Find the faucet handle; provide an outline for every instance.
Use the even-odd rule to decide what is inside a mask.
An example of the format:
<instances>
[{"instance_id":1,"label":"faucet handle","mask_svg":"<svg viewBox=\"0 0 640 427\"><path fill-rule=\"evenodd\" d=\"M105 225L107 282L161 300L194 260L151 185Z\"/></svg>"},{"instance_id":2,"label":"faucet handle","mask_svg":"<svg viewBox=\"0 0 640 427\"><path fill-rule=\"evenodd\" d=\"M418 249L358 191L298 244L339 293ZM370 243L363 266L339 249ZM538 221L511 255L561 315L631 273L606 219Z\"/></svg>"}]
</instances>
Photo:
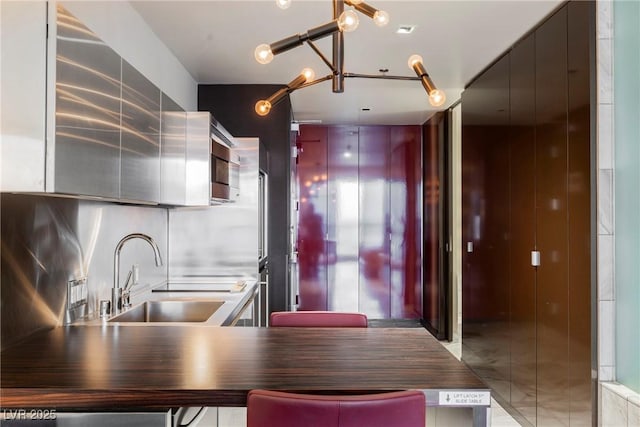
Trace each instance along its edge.
<instances>
[{"instance_id":1,"label":"faucet handle","mask_svg":"<svg viewBox=\"0 0 640 427\"><path fill-rule=\"evenodd\" d=\"M122 307L123 309L132 307L131 306L130 295L130 290L123 290L121 295Z\"/></svg>"},{"instance_id":2,"label":"faucet handle","mask_svg":"<svg viewBox=\"0 0 640 427\"><path fill-rule=\"evenodd\" d=\"M139 265L137 264L133 264L132 268L133 280L132 286L136 286L139 282Z\"/></svg>"},{"instance_id":3,"label":"faucet handle","mask_svg":"<svg viewBox=\"0 0 640 427\"><path fill-rule=\"evenodd\" d=\"M123 289L127 289L132 286L133 282L133 270L130 270L127 275L123 288Z\"/></svg>"},{"instance_id":4,"label":"faucet handle","mask_svg":"<svg viewBox=\"0 0 640 427\"><path fill-rule=\"evenodd\" d=\"M134 286L138 284L139 280L139 268L138 264L133 264L131 270L129 271L123 287L126 291L130 289Z\"/></svg>"}]
</instances>

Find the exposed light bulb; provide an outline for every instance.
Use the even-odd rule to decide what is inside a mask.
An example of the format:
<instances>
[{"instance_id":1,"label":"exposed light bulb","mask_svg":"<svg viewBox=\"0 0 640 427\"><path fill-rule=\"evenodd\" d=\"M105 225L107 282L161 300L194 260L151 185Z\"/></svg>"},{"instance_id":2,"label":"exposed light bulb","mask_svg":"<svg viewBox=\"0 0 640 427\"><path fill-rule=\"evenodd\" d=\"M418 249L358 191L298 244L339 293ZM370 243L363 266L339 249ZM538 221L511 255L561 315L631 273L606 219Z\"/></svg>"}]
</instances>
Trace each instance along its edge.
<instances>
[{"instance_id":1,"label":"exposed light bulb","mask_svg":"<svg viewBox=\"0 0 640 427\"><path fill-rule=\"evenodd\" d=\"M438 89L435 89L430 92L429 97L429 101L432 106L437 107L441 106L445 103L446 99L446 96L444 92Z\"/></svg>"},{"instance_id":2,"label":"exposed light bulb","mask_svg":"<svg viewBox=\"0 0 640 427\"><path fill-rule=\"evenodd\" d=\"M413 69L413 66L417 63L423 63L423 59L420 55L416 54L412 55L411 55L408 60L408 65L410 69Z\"/></svg>"},{"instance_id":3,"label":"exposed light bulb","mask_svg":"<svg viewBox=\"0 0 640 427\"><path fill-rule=\"evenodd\" d=\"M374 14L373 19L375 24L380 27L386 26L389 22L389 15L386 11L380 10L379 10Z\"/></svg>"},{"instance_id":4,"label":"exposed light bulb","mask_svg":"<svg viewBox=\"0 0 640 427\"><path fill-rule=\"evenodd\" d=\"M315 73L313 69L309 68L304 68L301 73L301 74L305 76L306 80L306 82L308 82L312 81L315 77Z\"/></svg>"},{"instance_id":5,"label":"exposed light bulb","mask_svg":"<svg viewBox=\"0 0 640 427\"><path fill-rule=\"evenodd\" d=\"M261 64L267 64L272 61L274 56L269 45L267 44L260 44L255 50L254 55L256 60Z\"/></svg>"},{"instance_id":6,"label":"exposed light bulb","mask_svg":"<svg viewBox=\"0 0 640 427\"><path fill-rule=\"evenodd\" d=\"M269 113L272 106L270 102L266 100L259 100L255 105L255 110L257 114L261 116L265 116Z\"/></svg>"},{"instance_id":7,"label":"exposed light bulb","mask_svg":"<svg viewBox=\"0 0 640 427\"><path fill-rule=\"evenodd\" d=\"M352 10L347 10L342 13L338 19L338 25L341 31L345 32L349 32L353 31L358 27L359 21L358 15Z\"/></svg>"},{"instance_id":8,"label":"exposed light bulb","mask_svg":"<svg viewBox=\"0 0 640 427\"><path fill-rule=\"evenodd\" d=\"M291 4L291 0L276 0L276 3L279 8L283 9L287 9L289 8Z\"/></svg>"}]
</instances>

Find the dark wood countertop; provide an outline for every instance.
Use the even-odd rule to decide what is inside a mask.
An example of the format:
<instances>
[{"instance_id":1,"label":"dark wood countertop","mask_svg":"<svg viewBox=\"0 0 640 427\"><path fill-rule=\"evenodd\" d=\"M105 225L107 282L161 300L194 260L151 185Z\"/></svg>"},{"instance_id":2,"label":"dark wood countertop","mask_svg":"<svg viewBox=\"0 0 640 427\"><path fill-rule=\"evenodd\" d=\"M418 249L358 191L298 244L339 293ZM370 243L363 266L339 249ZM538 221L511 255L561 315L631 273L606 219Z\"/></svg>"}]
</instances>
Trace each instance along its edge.
<instances>
[{"instance_id":1,"label":"dark wood countertop","mask_svg":"<svg viewBox=\"0 0 640 427\"><path fill-rule=\"evenodd\" d=\"M326 393L365 393L409 389L487 389L486 385L423 329L394 329L252 328L145 326L60 327L50 332L36 334L30 340L1 352L1 407L6 408L53 408L73 410L100 409L162 408L182 406L245 406L247 391L257 388L290 391Z\"/></svg>"}]
</instances>

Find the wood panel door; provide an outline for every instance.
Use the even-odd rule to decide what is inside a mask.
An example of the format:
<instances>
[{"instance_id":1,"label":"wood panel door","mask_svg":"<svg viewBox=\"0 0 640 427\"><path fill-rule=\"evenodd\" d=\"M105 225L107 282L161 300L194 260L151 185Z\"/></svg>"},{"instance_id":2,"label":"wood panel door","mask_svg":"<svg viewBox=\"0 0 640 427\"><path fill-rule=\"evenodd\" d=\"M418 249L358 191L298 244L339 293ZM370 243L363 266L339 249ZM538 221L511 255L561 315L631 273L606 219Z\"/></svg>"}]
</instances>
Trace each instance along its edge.
<instances>
[{"instance_id":1,"label":"wood panel door","mask_svg":"<svg viewBox=\"0 0 640 427\"><path fill-rule=\"evenodd\" d=\"M478 78L463 94L462 104L463 122L462 178L463 296L463 328L462 351L465 362L474 368L499 395L508 397L510 393L510 358L509 303L510 287L508 263L509 257L509 151L508 136L509 114L509 57L503 57Z\"/></svg>"},{"instance_id":2,"label":"wood panel door","mask_svg":"<svg viewBox=\"0 0 640 427\"><path fill-rule=\"evenodd\" d=\"M423 264L423 321L426 328L439 339L453 339L450 321L452 282L449 257L450 253L449 242L450 227L449 216L449 190L452 185L448 182L449 174L448 162L449 142L449 112L438 112L423 125ZM454 319L457 323L457 312Z\"/></svg>"},{"instance_id":3,"label":"wood panel door","mask_svg":"<svg viewBox=\"0 0 640 427\"><path fill-rule=\"evenodd\" d=\"M594 209L591 202L594 161L592 136L593 98L592 81L595 8L593 2L568 2L477 78L463 94L463 250L463 358L496 392L496 398L515 412L520 420L535 425L589 425L594 422L592 369L594 364L592 266L594 261L591 248L594 232ZM495 126L501 90L491 82L505 81L503 73L505 58L509 63L507 92L509 117L505 161L495 149L504 136ZM504 235L508 255L496 262L496 255L500 256ZM540 263L534 267L532 251L540 252ZM500 199L504 189L502 179L508 182L507 197ZM508 311L506 335L502 313ZM508 212L506 229L503 212Z\"/></svg>"},{"instance_id":4,"label":"wood panel door","mask_svg":"<svg viewBox=\"0 0 640 427\"><path fill-rule=\"evenodd\" d=\"M569 390L568 385L568 257L567 220L568 214L567 167L567 12L563 7L536 30L536 92L536 241L541 254L541 262L537 269L536 309L537 313L537 421L539 425L568 425Z\"/></svg>"},{"instance_id":5,"label":"wood panel door","mask_svg":"<svg viewBox=\"0 0 640 427\"><path fill-rule=\"evenodd\" d=\"M535 82L535 36L531 34L514 47L510 54L510 216L510 246L509 269L511 280L510 307L511 349L511 405L532 424L536 425L536 371L537 367L536 346L536 272L531 263L531 251L536 250L536 211L535 207L536 181Z\"/></svg>"},{"instance_id":6,"label":"wood panel door","mask_svg":"<svg viewBox=\"0 0 640 427\"><path fill-rule=\"evenodd\" d=\"M595 263L592 254L591 238L593 226L591 218L595 217L591 203L591 150L593 146L591 134L592 95L590 91L590 66L593 62L593 39L588 36L595 25L595 2L570 2L567 7L568 15L568 162L568 243L569 247L568 262L568 304L569 316L568 331L569 395L570 401L569 416L571 425L589 425L595 417L592 408L592 392L595 397L596 382L591 379L591 370L598 367L592 360L595 356L592 332L594 321L592 313L591 269L586 267Z\"/></svg>"}]
</instances>

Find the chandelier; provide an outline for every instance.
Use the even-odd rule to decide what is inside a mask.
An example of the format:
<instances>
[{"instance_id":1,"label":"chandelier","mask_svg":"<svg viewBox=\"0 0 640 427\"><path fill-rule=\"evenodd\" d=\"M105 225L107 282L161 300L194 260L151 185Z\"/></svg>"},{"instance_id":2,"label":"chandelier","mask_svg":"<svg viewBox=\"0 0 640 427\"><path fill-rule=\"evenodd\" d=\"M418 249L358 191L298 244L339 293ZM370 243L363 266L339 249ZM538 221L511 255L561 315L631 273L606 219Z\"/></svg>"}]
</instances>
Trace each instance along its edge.
<instances>
[{"instance_id":1,"label":"chandelier","mask_svg":"<svg viewBox=\"0 0 640 427\"><path fill-rule=\"evenodd\" d=\"M256 113L261 116L266 116L272 108L286 96L296 90L332 79L332 90L335 94L344 92L344 78L362 78L404 80L420 80L428 96L430 104L435 107L443 106L446 99L445 93L437 88L429 76L424 66L422 56L415 54L410 56L408 63L409 68L413 70L417 77L395 76L383 74L377 75L350 73L344 71L344 33L353 31L358 27L359 21L358 15L355 11L362 13L373 20L375 24L382 27L388 24L389 16L385 11L379 10L367 4L362 0L333 0L333 19L329 22L310 29L305 32L292 35L270 44L261 44L255 50L255 59L261 64L268 64L273 60L274 56L300 46L305 43L314 51L331 70L331 74L314 80L315 74L311 68L304 68L299 75L285 86L266 99L258 101L255 106ZM332 52L332 61L328 59L313 42L330 35L333 37ZM277 5L283 9L290 7L291 0L276 0ZM345 10L345 5L352 6L354 10Z\"/></svg>"}]
</instances>

